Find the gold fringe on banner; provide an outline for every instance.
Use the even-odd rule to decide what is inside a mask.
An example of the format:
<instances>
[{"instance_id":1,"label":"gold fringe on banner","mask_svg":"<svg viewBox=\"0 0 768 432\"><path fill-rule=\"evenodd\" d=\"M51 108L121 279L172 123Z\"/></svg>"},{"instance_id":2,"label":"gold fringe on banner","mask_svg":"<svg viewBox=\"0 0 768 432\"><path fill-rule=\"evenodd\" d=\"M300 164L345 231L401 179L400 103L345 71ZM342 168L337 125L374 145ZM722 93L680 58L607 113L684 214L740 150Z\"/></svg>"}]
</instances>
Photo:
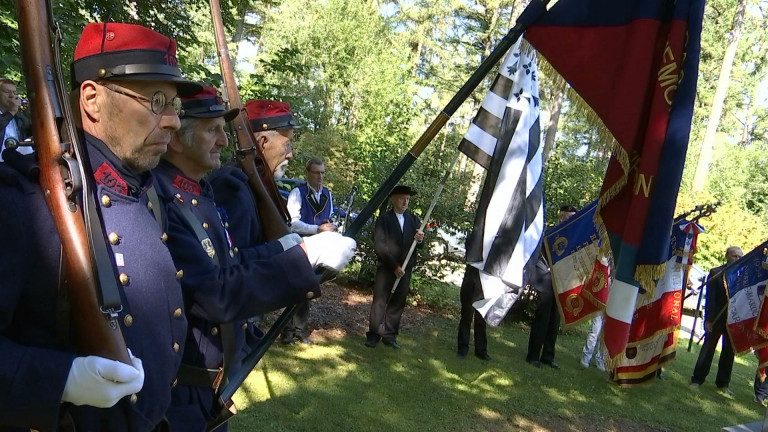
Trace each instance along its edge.
<instances>
[{"instance_id":1,"label":"gold fringe on banner","mask_svg":"<svg viewBox=\"0 0 768 432\"><path fill-rule=\"evenodd\" d=\"M638 371L629 373L625 373L620 377L612 376L613 381L644 378L650 375L655 375L658 369L676 359L676 357L669 359L670 355L676 352L676 343L679 333L677 331L674 337L675 343L670 346L663 349L659 355L659 362L650 365L642 371ZM637 383L621 383L617 382L617 385L622 388L632 388L646 385L654 381L652 378L645 381Z\"/></svg>"},{"instance_id":2,"label":"gold fringe on banner","mask_svg":"<svg viewBox=\"0 0 768 432\"><path fill-rule=\"evenodd\" d=\"M758 334L764 338L768 339L768 332L767 332L763 329L757 326L758 323L756 318L755 323L753 330ZM760 311L762 311L763 304L762 306L761 304ZM758 319L760 315L760 312L758 312ZM768 344L768 342L766 344L762 344L764 345Z\"/></svg>"},{"instance_id":3,"label":"gold fringe on banner","mask_svg":"<svg viewBox=\"0 0 768 432\"><path fill-rule=\"evenodd\" d=\"M623 361L626 359L626 347L622 352L615 357L608 356L603 360L605 361L606 369L609 373L612 378L615 374L616 367ZM605 343L601 339L601 343Z\"/></svg>"},{"instance_id":4,"label":"gold fringe on banner","mask_svg":"<svg viewBox=\"0 0 768 432\"><path fill-rule=\"evenodd\" d=\"M654 372L661 367L672 360L663 358L676 351L677 343L679 337L680 325L676 327L662 330L657 332L652 336L636 342L627 345L621 355L606 362L606 370L610 373L610 377L613 382L623 379L641 378L649 374ZM668 333L674 332L673 340L673 344L663 349L659 355L659 362L651 365L642 371L637 371L629 373L625 373L619 378L616 373L616 368L620 366L620 363L626 360L626 350L642 344L657 336L670 334ZM625 384L617 383L621 388L632 387L644 384L646 382L635 384Z\"/></svg>"},{"instance_id":5,"label":"gold fringe on banner","mask_svg":"<svg viewBox=\"0 0 768 432\"><path fill-rule=\"evenodd\" d=\"M641 286L646 291L644 295L648 298L653 298L654 296L656 286L656 282L663 277L666 269L666 262L659 264L637 265L635 271L634 278Z\"/></svg>"}]
</instances>

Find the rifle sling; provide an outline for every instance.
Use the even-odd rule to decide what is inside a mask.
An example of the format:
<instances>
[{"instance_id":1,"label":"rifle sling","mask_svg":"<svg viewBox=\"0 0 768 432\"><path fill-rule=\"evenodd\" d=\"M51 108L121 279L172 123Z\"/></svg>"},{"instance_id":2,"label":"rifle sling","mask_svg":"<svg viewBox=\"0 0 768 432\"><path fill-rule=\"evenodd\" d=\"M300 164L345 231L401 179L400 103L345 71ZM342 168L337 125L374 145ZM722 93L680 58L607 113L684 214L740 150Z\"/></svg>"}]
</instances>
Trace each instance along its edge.
<instances>
[{"instance_id":1,"label":"rifle sling","mask_svg":"<svg viewBox=\"0 0 768 432\"><path fill-rule=\"evenodd\" d=\"M161 203L154 185L147 189L147 194L149 201L151 205L151 210L157 222L160 229L164 231L161 209Z\"/></svg>"},{"instance_id":2,"label":"rifle sling","mask_svg":"<svg viewBox=\"0 0 768 432\"><path fill-rule=\"evenodd\" d=\"M181 201L177 196L173 201L176 206L187 223L193 230L202 248L211 258L216 266L220 268L220 261L211 241L198 219ZM222 344L223 366L222 376L220 381L226 380L231 368L231 363L234 358L236 349L235 345L234 328L233 323L220 323L219 327ZM211 383L214 388L219 388L219 382ZM180 374L180 379L183 378Z\"/></svg>"},{"instance_id":3,"label":"rifle sling","mask_svg":"<svg viewBox=\"0 0 768 432\"><path fill-rule=\"evenodd\" d=\"M60 250L59 276L57 294L56 315L55 345L58 349L65 350L69 350L71 345L70 338L70 304L68 296L68 287L66 283L66 269L64 265L64 256L63 245Z\"/></svg>"},{"instance_id":4,"label":"rifle sling","mask_svg":"<svg viewBox=\"0 0 768 432\"><path fill-rule=\"evenodd\" d=\"M116 270L114 258L107 245L107 241L104 234L98 207L95 202L95 196L84 197L85 201L84 206L89 206L91 211L83 211L84 217L89 219L86 223L86 229L90 230L89 235L91 242L91 251L95 269L97 274L101 308L103 313L108 313L112 314L118 312L122 309L122 302L118 288L118 283L115 273ZM112 320L114 320L114 315L112 315Z\"/></svg>"}]
</instances>

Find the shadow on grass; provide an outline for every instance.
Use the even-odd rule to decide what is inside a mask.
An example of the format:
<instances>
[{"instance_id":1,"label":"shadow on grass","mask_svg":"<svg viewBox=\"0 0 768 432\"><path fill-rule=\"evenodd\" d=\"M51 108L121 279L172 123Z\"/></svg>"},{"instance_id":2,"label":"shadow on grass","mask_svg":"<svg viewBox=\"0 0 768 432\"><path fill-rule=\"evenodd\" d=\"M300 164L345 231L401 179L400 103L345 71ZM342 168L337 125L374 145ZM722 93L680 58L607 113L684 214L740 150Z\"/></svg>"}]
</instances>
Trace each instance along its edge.
<instances>
[{"instance_id":1,"label":"shadow on grass","mask_svg":"<svg viewBox=\"0 0 768 432\"><path fill-rule=\"evenodd\" d=\"M273 347L236 398L241 412L231 423L231 431L376 431L567 431L714 431L724 426L759 420L766 411L753 402L751 383L756 364L752 356L741 357L734 367L732 387L737 395L732 399L721 396L709 381L697 393L689 390L688 381L699 351L686 352L687 340L679 342L677 361L665 366L666 381L658 381L640 388L622 389L608 382L605 375L596 369L582 369L578 362L586 331L584 327L570 329L559 336L557 359L563 369L536 368L524 362L528 331L524 325L512 324L489 330L489 350L495 361L489 364L470 355L463 360L455 356L456 322L436 316L421 328L411 328L399 338L403 350L394 350L381 344L373 349L363 346L363 335L351 335L311 346ZM717 357L713 363L712 378L716 370Z\"/></svg>"}]
</instances>

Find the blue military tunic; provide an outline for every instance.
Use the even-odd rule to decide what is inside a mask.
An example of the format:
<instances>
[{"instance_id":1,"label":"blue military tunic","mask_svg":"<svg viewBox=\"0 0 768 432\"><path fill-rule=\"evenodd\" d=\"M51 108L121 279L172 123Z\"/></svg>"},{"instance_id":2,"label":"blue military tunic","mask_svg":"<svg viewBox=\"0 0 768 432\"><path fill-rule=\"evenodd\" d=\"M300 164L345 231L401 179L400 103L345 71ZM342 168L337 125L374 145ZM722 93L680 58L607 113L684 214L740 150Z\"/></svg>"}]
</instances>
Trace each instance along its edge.
<instances>
[{"instance_id":1,"label":"blue military tunic","mask_svg":"<svg viewBox=\"0 0 768 432\"><path fill-rule=\"evenodd\" d=\"M227 230L229 226L227 211L216 206L210 185L204 180L198 182L186 176L172 164L164 161L155 169L155 174L171 193L174 201L169 207L169 248L178 267L185 271L181 281L190 324L183 364L203 369L216 369L223 366L223 348L221 323L234 323L236 357L232 359L235 367L239 365L245 344L246 318L258 314L272 311L305 300L308 292L317 289L313 271L302 249L296 246L284 252L279 241L271 241L256 247L235 247ZM172 427L185 431L203 430L206 422L212 420L213 392L210 386L192 388L180 385L174 392L174 400L169 415ZM183 373L179 383L185 383Z\"/></svg>"},{"instance_id":2,"label":"blue military tunic","mask_svg":"<svg viewBox=\"0 0 768 432\"><path fill-rule=\"evenodd\" d=\"M240 248L263 243L264 239L255 200L248 184L247 176L240 168L229 166L224 166L208 175L208 180L212 186L217 203L225 209L231 222L230 230L234 246Z\"/></svg>"},{"instance_id":3,"label":"blue military tunic","mask_svg":"<svg viewBox=\"0 0 768 432\"><path fill-rule=\"evenodd\" d=\"M55 334L60 242L38 186L17 172L4 169L7 178L0 190L0 222L5 227L0 268L1 291L0 302L0 425L49 430L55 430L59 417L66 412L71 416L77 431L150 431L163 421L183 351L187 325L177 270L165 245L164 211L159 225L151 208L148 192L155 180L150 174L138 175L125 166L102 142L87 135L88 154L96 183L96 192L120 281L119 289L123 307L118 318L126 343L136 357L142 359L145 372L144 386L138 394L124 398L110 409L59 404L73 356L67 347L55 348Z\"/></svg>"}]
</instances>

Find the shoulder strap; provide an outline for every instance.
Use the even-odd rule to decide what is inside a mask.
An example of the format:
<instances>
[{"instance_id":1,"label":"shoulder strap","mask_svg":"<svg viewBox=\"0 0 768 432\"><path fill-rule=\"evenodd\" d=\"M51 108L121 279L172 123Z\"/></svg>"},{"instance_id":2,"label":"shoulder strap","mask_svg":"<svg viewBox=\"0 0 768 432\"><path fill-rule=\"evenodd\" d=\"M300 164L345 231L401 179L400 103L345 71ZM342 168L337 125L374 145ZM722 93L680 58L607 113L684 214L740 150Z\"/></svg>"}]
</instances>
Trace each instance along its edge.
<instances>
[{"instance_id":1,"label":"shoulder strap","mask_svg":"<svg viewBox=\"0 0 768 432\"><path fill-rule=\"evenodd\" d=\"M194 232L203 249L213 261L216 266L220 266L218 256L212 242L203 228L199 220L183 203L178 195L177 195L173 201L175 205L180 211L182 215Z\"/></svg>"},{"instance_id":2,"label":"shoulder strap","mask_svg":"<svg viewBox=\"0 0 768 432\"><path fill-rule=\"evenodd\" d=\"M154 185L153 185L148 188L147 193L149 201L151 205L151 210L161 230L164 230L162 215L161 210L161 203L157 192Z\"/></svg>"},{"instance_id":3,"label":"shoulder strap","mask_svg":"<svg viewBox=\"0 0 768 432\"><path fill-rule=\"evenodd\" d=\"M177 195L173 201L189 225L191 226L203 249L211 258L216 266L220 266L219 259L212 242L202 227L198 218L185 206ZM231 368L236 351L235 344L234 327L232 323L219 323L222 344L223 366L222 378L226 379ZM218 387L219 383L214 385Z\"/></svg>"}]
</instances>

